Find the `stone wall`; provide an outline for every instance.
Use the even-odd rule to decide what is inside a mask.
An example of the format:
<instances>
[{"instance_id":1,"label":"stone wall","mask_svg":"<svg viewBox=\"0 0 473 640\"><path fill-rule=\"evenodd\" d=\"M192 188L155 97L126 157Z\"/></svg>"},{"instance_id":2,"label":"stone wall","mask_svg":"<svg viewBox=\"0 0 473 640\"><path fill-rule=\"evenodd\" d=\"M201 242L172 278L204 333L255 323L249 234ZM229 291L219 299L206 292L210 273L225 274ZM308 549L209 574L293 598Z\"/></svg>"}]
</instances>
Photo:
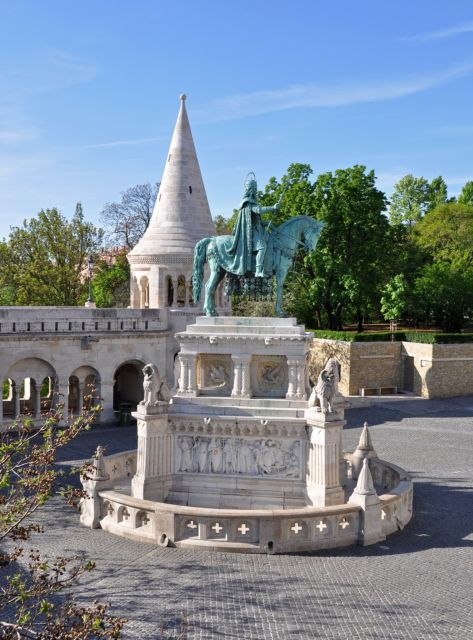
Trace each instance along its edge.
<instances>
[{"instance_id":1,"label":"stone wall","mask_svg":"<svg viewBox=\"0 0 473 640\"><path fill-rule=\"evenodd\" d=\"M345 395L359 395L361 389L366 390L366 395L371 395L391 393L395 390L410 392L427 398L460 396L473 394L473 343L457 344L428 344L408 342L361 342L353 343L315 338L311 344L309 355L309 372L311 380L315 383L320 372L325 365L329 357L336 357L341 367L340 391Z\"/></svg>"}]
</instances>

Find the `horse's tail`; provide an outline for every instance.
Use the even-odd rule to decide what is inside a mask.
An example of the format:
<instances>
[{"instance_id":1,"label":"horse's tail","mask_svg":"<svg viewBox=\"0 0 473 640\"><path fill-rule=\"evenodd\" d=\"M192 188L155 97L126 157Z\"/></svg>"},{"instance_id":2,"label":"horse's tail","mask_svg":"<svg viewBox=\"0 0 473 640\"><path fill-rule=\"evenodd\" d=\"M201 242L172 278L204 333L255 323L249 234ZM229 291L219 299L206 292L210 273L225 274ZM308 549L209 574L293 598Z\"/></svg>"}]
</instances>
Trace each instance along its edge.
<instances>
[{"instance_id":1,"label":"horse's tail","mask_svg":"<svg viewBox=\"0 0 473 640\"><path fill-rule=\"evenodd\" d=\"M197 243L194 250L194 258L192 279L193 291L193 296L194 302L199 302L201 293L203 278L204 265L206 261L206 250L209 243L211 242L212 238L204 238Z\"/></svg>"}]
</instances>

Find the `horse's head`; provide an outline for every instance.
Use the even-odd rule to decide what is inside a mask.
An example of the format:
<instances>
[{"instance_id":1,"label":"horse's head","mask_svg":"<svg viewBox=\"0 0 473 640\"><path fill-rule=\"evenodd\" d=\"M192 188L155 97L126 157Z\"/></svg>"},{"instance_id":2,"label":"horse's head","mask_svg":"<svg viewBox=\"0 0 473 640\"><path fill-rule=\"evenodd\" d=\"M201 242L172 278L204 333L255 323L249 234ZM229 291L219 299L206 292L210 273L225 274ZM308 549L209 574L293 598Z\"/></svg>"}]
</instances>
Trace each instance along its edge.
<instances>
[{"instance_id":1,"label":"horse's head","mask_svg":"<svg viewBox=\"0 0 473 640\"><path fill-rule=\"evenodd\" d=\"M321 221L316 221L313 219L308 217L307 224L303 231L303 238L304 246L305 250L309 253L315 250L318 241L322 230L325 225L325 223Z\"/></svg>"}]
</instances>

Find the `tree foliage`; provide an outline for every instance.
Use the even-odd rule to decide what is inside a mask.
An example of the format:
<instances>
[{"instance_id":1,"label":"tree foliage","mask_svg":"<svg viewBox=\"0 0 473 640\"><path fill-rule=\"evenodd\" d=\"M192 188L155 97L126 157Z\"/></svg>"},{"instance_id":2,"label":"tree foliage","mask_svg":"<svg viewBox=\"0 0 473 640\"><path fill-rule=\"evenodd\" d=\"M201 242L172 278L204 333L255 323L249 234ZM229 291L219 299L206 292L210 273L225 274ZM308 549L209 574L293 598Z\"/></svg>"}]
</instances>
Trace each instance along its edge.
<instances>
[{"instance_id":1,"label":"tree foliage","mask_svg":"<svg viewBox=\"0 0 473 640\"><path fill-rule=\"evenodd\" d=\"M408 299L408 285L404 274L398 274L389 280L383 289L380 301L381 303L381 312L386 320L393 321L400 319L407 309Z\"/></svg>"},{"instance_id":2,"label":"tree foliage","mask_svg":"<svg viewBox=\"0 0 473 640\"><path fill-rule=\"evenodd\" d=\"M43 528L34 522L34 515L51 497L60 492L71 505L83 495L81 491L64 487L60 489L63 474L54 467L57 452L90 426L99 407L95 407L62 429L58 428L58 415L51 414L39 429L31 429L31 421L25 420L13 425L9 432L0 434L0 540L3 549L0 558L2 573L0 581L0 637L13 640L28 639L45 640L118 639L125 621L108 614L109 605L95 602L88 606L78 606L70 590L80 576L93 570L95 565L82 557L45 558L34 549L26 550L24 544L30 537L43 534Z\"/></svg>"},{"instance_id":3,"label":"tree foliage","mask_svg":"<svg viewBox=\"0 0 473 640\"><path fill-rule=\"evenodd\" d=\"M324 221L325 226L315 251L303 259L299 258L288 284L288 306L311 326L326 327L333 329L342 329L343 315L348 310L355 314L361 326L364 309L375 303L376 293L384 276L386 260L389 252L389 222L382 212L387 208L384 194L376 188L374 171L366 172L366 168L360 165L330 173L320 175L312 185L308 179L310 173L306 165L299 165L303 170L302 185L297 185L298 201L304 203L304 209L294 208L293 214L306 213ZM292 184L284 193L283 198L291 202ZM282 210L286 213L283 203Z\"/></svg>"},{"instance_id":4,"label":"tree foliage","mask_svg":"<svg viewBox=\"0 0 473 640\"><path fill-rule=\"evenodd\" d=\"M463 187L462 190L457 199L459 204L470 206L473 206L473 181L467 181Z\"/></svg>"},{"instance_id":5,"label":"tree foliage","mask_svg":"<svg viewBox=\"0 0 473 640\"><path fill-rule=\"evenodd\" d=\"M121 193L121 202L113 202L105 204L100 215L100 221L105 227L107 243L111 246L124 247L129 250L135 246L147 228L151 218L159 189L160 183L153 184L147 183L136 185Z\"/></svg>"},{"instance_id":6,"label":"tree foliage","mask_svg":"<svg viewBox=\"0 0 473 640\"><path fill-rule=\"evenodd\" d=\"M126 257L126 252L123 251L114 258L112 265L106 259L101 259L95 264L92 282L93 299L98 307L124 307L128 306L130 297L129 289L130 273L130 269L128 261Z\"/></svg>"},{"instance_id":7,"label":"tree foliage","mask_svg":"<svg viewBox=\"0 0 473 640\"><path fill-rule=\"evenodd\" d=\"M411 174L407 174L394 186L394 191L391 197L391 204L389 210L390 221L394 224L398 224L402 223L411 226L420 221L430 205L430 189L428 181L422 177L416 177Z\"/></svg>"},{"instance_id":8,"label":"tree foliage","mask_svg":"<svg viewBox=\"0 0 473 640\"><path fill-rule=\"evenodd\" d=\"M92 224L85 221L80 202L71 221L67 220L56 208L43 210L34 218L24 221L22 227L13 227L7 242L2 243L0 253L2 264L2 295L10 304L23 305L52 305L63 306L80 304L86 297L86 284L83 277L83 271L89 254L97 252L102 240L102 232Z\"/></svg>"}]
</instances>

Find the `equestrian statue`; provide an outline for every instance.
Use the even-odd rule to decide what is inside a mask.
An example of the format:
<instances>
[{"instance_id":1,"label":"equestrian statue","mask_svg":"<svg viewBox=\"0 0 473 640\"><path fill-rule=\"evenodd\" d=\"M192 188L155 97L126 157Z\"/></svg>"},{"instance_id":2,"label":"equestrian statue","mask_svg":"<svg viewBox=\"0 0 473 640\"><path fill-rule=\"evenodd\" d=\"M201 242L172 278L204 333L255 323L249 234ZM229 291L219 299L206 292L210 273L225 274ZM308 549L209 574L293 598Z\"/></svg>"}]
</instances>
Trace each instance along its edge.
<instances>
[{"instance_id":1,"label":"equestrian statue","mask_svg":"<svg viewBox=\"0 0 473 640\"><path fill-rule=\"evenodd\" d=\"M249 173L245 184L245 193L240 207L236 224L232 235L218 236L204 238L195 245L192 277L194 301L199 302L204 275L204 263L209 263L210 275L205 287L204 313L208 316L218 316L215 306L215 290L226 274L226 292L230 295L241 295L255 299L262 299L272 295L272 282L275 277L276 299L275 310L278 316L283 317L282 300L283 285L295 255L300 248L311 253L315 248L324 224L308 216L302 215L293 217L276 227L263 220L261 214L273 213L280 208L280 203L267 207L259 206L257 202L257 185L254 173Z\"/></svg>"}]
</instances>

